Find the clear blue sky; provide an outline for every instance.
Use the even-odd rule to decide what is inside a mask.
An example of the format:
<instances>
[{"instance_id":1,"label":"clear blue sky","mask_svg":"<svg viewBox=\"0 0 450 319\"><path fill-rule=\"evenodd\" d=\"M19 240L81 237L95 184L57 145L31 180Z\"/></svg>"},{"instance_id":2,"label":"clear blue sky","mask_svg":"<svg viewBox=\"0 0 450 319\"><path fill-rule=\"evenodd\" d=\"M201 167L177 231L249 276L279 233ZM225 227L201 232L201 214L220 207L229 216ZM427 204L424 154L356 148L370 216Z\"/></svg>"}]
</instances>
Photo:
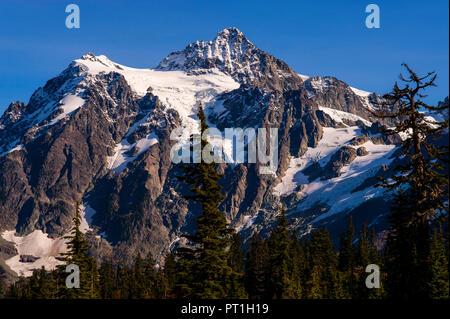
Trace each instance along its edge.
<instances>
[{"instance_id":1,"label":"clear blue sky","mask_svg":"<svg viewBox=\"0 0 450 319\"><path fill-rule=\"evenodd\" d=\"M183 49L186 45L197 40L211 40L219 30L233 25L245 33L249 40L264 50L285 61L297 72L308 75L328 75L335 76L352 86L365 90L383 93L391 88L400 71L400 63L406 62L419 72L437 70L439 87L430 90L429 102L436 102L448 95L449 77L449 5L447 0L409 1L382 0L352 1L303 0L287 1L222 0L162 1L92 1L1 0L0 5L0 113L13 101L18 100L26 102L34 90L59 73L73 60L90 51L96 54L104 54L114 61L133 67L153 67L171 51ZM65 25L65 6L71 3L79 4L81 13L81 29L67 29ZM365 25L365 6L371 3L379 5L381 12L381 29L367 29Z\"/></svg>"}]
</instances>

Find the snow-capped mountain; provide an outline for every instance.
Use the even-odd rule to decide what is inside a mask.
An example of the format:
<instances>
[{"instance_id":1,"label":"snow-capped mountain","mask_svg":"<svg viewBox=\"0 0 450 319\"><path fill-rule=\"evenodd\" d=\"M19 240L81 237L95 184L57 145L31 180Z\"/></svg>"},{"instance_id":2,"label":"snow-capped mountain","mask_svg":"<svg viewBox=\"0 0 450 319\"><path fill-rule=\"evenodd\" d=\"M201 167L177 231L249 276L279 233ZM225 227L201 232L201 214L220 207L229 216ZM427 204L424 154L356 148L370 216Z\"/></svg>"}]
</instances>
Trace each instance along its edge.
<instances>
[{"instance_id":1,"label":"snow-capped mountain","mask_svg":"<svg viewBox=\"0 0 450 319\"><path fill-rule=\"evenodd\" d=\"M182 51L177 51L172 53L161 61L156 69L159 70L179 70L184 71L190 74L196 74L213 69L217 69L226 74L232 76L235 80L244 85L248 86L252 85L270 89L279 88L298 88L302 81L300 77L284 62L275 58L257 47L247 39L243 33L236 28L228 28L219 32L215 38L211 41L198 41L189 45Z\"/></svg>"},{"instance_id":2,"label":"snow-capped mountain","mask_svg":"<svg viewBox=\"0 0 450 319\"><path fill-rule=\"evenodd\" d=\"M171 133L176 127L183 127L190 131L198 129L198 120L195 115L199 104L204 105L210 125L220 129L236 127L279 127L279 155L277 175L259 175L258 164L219 165L225 176L223 182L224 200L221 205L229 222L247 239L255 229L266 233L273 227L280 205L285 204L292 227L303 237L312 229L326 225L334 237L338 235L352 214L357 226L367 221L379 232L385 229L385 218L388 208L380 190L373 187L377 175L388 174L397 158L397 145L401 140L399 136L385 137L379 133L389 122L376 122L367 110L377 95L353 88L338 79L330 77L309 77L295 73L287 64L256 47L236 27L222 30L212 41L198 41L164 58L156 68L141 69L131 68L111 61L106 56L89 53L74 61L60 74L35 91L27 103L13 102L0 119L0 262L18 274L29 274L31 269L43 266L51 268L58 263L57 254L65 249L60 239L69 231L76 203L82 204L86 234L94 255L99 258L114 257L125 262L139 252L144 256L149 250L159 259L176 246L181 234L193 229L198 210L183 199L185 186L178 181L179 169L170 159Z\"/></svg>"}]
</instances>

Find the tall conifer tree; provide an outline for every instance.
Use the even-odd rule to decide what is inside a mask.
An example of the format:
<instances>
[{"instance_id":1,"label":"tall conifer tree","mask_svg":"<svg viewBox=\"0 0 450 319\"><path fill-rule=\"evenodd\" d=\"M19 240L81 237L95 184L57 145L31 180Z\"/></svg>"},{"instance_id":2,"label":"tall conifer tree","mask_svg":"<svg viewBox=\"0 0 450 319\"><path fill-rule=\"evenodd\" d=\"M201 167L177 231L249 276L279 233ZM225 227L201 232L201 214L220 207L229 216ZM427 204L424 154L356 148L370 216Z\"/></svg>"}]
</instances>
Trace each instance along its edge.
<instances>
[{"instance_id":1,"label":"tall conifer tree","mask_svg":"<svg viewBox=\"0 0 450 319\"><path fill-rule=\"evenodd\" d=\"M193 235L185 235L194 245L190 248L185 248L181 251L180 259L190 271L192 276L187 293L188 296L199 298L225 298L229 290L229 279L235 275L233 269L228 265L229 255L228 250L231 244L231 238L233 230L228 224L223 213L218 208L223 198L219 181L223 176L217 172L215 163L208 163L204 160L205 148L209 146L207 140L201 137L201 147L203 154L201 162L183 167L184 175L179 178L189 185L191 194L184 197L201 205L201 215L196 218L197 230ZM203 134L208 128L205 114L200 104L197 115L200 120L200 133Z\"/></svg>"},{"instance_id":2,"label":"tall conifer tree","mask_svg":"<svg viewBox=\"0 0 450 319\"><path fill-rule=\"evenodd\" d=\"M69 275L65 271L66 266L70 264L74 264L78 266L80 271L80 288L68 288L62 289L64 299L65 298L72 298L79 299L94 298L98 297L97 272L95 262L91 256L89 256L89 249L88 244L83 234L80 229L81 221L81 216L79 206L77 202L75 216L73 220L74 225L70 235L65 237L68 241L67 246L68 252L62 254L66 265L59 267L59 274L64 278Z\"/></svg>"},{"instance_id":3,"label":"tall conifer tree","mask_svg":"<svg viewBox=\"0 0 450 319\"><path fill-rule=\"evenodd\" d=\"M393 198L392 203L391 228L387 243L386 268L388 272L387 289L390 296L397 298L426 298L428 294L428 260L430 245L430 223L440 215L448 214L448 174L442 166L443 161L448 161L448 145L440 146L434 145L432 140L448 129L448 118L441 121L431 120L424 112L439 112L448 109L448 105L438 107L429 105L423 101L424 95L424 90L435 85L436 74L432 72L420 78L407 64L403 64L409 75L405 78L401 74L400 78L405 86L401 88L396 82L391 93L384 95L381 105L382 109L370 110L374 115L381 118L393 118L397 120L394 128L385 132L385 134L402 134L404 138L401 147L404 157L404 163L396 168L397 174L387 179L381 179L381 185L389 191Z\"/></svg>"}]
</instances>

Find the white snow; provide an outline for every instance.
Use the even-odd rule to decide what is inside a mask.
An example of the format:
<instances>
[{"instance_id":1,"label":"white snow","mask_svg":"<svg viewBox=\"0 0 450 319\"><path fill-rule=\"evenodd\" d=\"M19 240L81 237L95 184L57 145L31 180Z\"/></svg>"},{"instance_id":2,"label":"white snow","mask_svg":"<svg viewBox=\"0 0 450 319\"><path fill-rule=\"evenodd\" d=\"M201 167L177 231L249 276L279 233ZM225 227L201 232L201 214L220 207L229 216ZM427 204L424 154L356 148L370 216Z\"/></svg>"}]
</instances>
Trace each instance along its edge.
<instances>
[{"instance_id":1,"label":"white snow","mask_svg":"<svg viewBox=\"0 0 450 319\"><path fill-rule=\"evenodd\" d=\"M92 76L101 72L117 72L123 75L130 86L137 95L144 96L149 90L160 99L165 107L175 109L179 114L182 120L183 135L180 140L187 141L190 135L199 131L199 122L196 116L196 111L199 104L214 110L216 105L220 110L224 110L223 105L216 98L218 94L236 89L240 86L232 77L216 69L212 69L196 75L191 75L184 71L164 71L152 69L139 69L127 67L110 61L107 57L101 55L96 57L92 56L74 61ZM156 135L152 134L137 143L140 152L131 158L127 157L125 153L135 145L130 145L125 138L116 146L114 155L108 158L108 167L118 172L124 171L127 164L158 141ZM127 136L136 128L132 126Z\"/></svg>"},{"instance_id":2,"label":"white snow","mask_svg":"<svg viewBox=\"0 0 450 319\"><path fill-rule=\"evenodd\" d=\"M50 125L53 125L79 108L85 103L85 100L78 96L73 94L68 94L64 96L64 98L60 100L61 107L63 111L64 112L60 114L56 117L50 121Z\"/></svg>"},{"instance_id":3,"label":"white snow","mask_svg":"<svg viewBox=\"0 0 450 319\"><path fill-rule=\"evenodd\" d=\"M91 229L90 226L92 223L92 217L96 212L94 209L87 204L82 203L79 208L80 208L81 218L80 230L83 234L89 231L92 231L92 227Z\"/></svg>"},{"instance_id":4,"label":"white snow","mask_svg":"<svg viewBox=\"0 0 450 319\"><path fill-rule=\"evenodd\" d=\"M330 108L319 106L319 110L320 110L327 114L334 120L341 123L344 122L341 120L345 119L353 121L358 121L358 120L362 121L365 125L370 126L371 126L371 122L361 117L354 114Z\"/></svg>"},{"instance_id":5,"label":"white snow","mask_svg":"<svg viewBox=\"0 0 450 319\"><path fill-rule=\"evenodd\" d=\"M181 237L177 236L171 241L171 243L169 245L169 251L175 243L179 241L180 241Z\"/></svg>"},{"instance_id":6,"label":"white snow","mask_svg":"<svg viewBox=\"0 0 450 319\"><path fill-rule=\"evenodd\" d=\"M15 151L19 151L23 149L24 145L22 144L16 146L15 147L5 153L10 153Z\"/></svg>"},{"instance_id":7,"label":"white snow","mask_svg":"<svg viewBox=\"0 0 450 319\"><path fill-rule=\"evenodd\" d=\"M337 213L356 207L366 200L382 194L383 189L370 187L352 194L351 191L361 184L364 180L374 175L380 168L382 164L388 164L393 160L389 158L395 149L395 145L377 145L369 141L362 145L368 150L369 154L365 156L358 156L349 166L344 166L341 170L341 176L326 180L317 179L309 183L307 177L301 171L312 161L317 161L323 167L328 162L331 155L342 146L347 144L355 136L360 135L360 130L357 126L338 129L330 128L324 128L324 133L323 137L319 142L317 148L308 148L307 152L300 158L291 158L290 166L282 180L274 189L275 193L279 195L290 194L299 184L304 184L303 194L307 196L300 202L296 209L298 212L313 206L316 203L326 204L331 207L328 212L317 217L313 223Z\"/></svg>"},{"instance_id":8,"label":"white snow","mask_svg":"<svg viewBox=\"0 0 450 319\"><path fill-rule=\"evenodd\" d=\"M322 77L313 77L310 83L311 85L311 87L320 92L327 88L329 86L329 82L325 79Z\"/></svg>"},{"instance_id":9,"label":"white snow","mask_svg":"<svg viewBox=\"0 0 450 319\"><path fill-rule=\"evenodd\" d=\"M362 97L366 97L370 95L371 93L372 95L372 93L365 91L352 87L350 87L355 94Z\"/></svg>"},{"instance_id":10,"label":"white snow","mask_svg":"<svg viewBox=\"0 0 450 319\"><path fill-rule=\"evenodd\" d=\"M280 195L287 194L293 191L298 184L303 184L307 183L307 177L300 173L311 161L318 161L321 166L326 165L330 155L340 147L348 143L351 139L359 134L359 127L353 126L354 127L342 128L335 128L323 127L323 136L316 147L314 148L309 147L305 154L299 158L291 158L290 165L281 182L274 189L276 193Z\"/></svg>"},{"instance_id":11,"label":"white snow","mask_svg":"<svg viewBox=\"0 0 450 319\"><path fill-rule=\"evenodd\" d=\"M114 71L123 75L128 83L138 96L144 96L150 87L153 94L157 96L166 107L175 109L180 114L185 128L191 131L197 131L198 121L195 115L195 111L199 103L205 104L211 104L216 96L221 93L239 88L239 84L230 76L216 69L212 69L201 74L191 75L184 71L165 71L150 69L140 69L132 68L117 64L109 60L106 56L101 55L91 59L80 59L74 61L78 64L90 74L106 73Z\"/></svg>"},{"instance_id":12,"label":"white snow","mask_svg":"<svg viewBox=\"0 0 450 319\"><path fill-rule=\"evenodd\" d=\"M254 224L256 217L257 219L258 214L253 215L255 216L246 215L243 217L242 224L235 229L237 231L235 232L240 232L241 230L246 229L250 227Z\"/></svg>"},{"instance_id":13,"label":"white snow","mask_svg":"<svg viewBox=\"0 0 450 319\"><path fill-rule=\"evenodd\" d=\"M127 166L127 164L135 159L141 154L147 150L153 145L159 142L158 138L155 133L150 133L144 138L140 140L135 143L131 144L124 138L121 143L117 144L115 150L115 154L108 158L108 168L115 170L116 174L122 172ZM135 145L139 150L134 156L128 156L125 153L132 149Z\"/></svg>"},{"instance_id":14,"label":"white snow","mask_svg":"<svg viewBox=\"0 0 450 319\"><path fill-rule=\"evenodd\" d=\"M66 243L67 239L63 237L70 235L70 231L64 236L56 238L49 238L47 234L42 232L42 230L35 230L30 234L23 236L15 236L15 230L7 230L0 235L7 241L14 243L18 253L4 262L15 272L19 275L27 277L32 275L33 270L42 268L43 267L47 270L52 270L65 262L62 261L55 258L58 257L63 253L67 251ZM89 225L95 212L89 205L80 204L81 220L80 229L82 233L92 230ZM29 255L40 258L32 262L20 262L20 255Z\"/></svg>"},{"instance_id":15,"label":"white snow","mask_svg":"<svg viewBox=\"0 0 450 319\"><path fill-rule=\"evenodd\" d=\"M18 254L5 262L9 267L19 275L26 276L31 276L34 269L39 269L43 266L47 270L55 269L57 265L63 264L63 262L54 258L67 250L65 238L59 238L53 239L48 237L48 235L39 230L35 230L31 233L22 237L15 235L15 230L10 231L4 231L1 236L6 240L15 244ZM40 258L33 262L20 262L20 255L31 255Z\"/></svg>"},{"instance_id":16,"label":"white snow","mask_svg":"<svg viewBox=\"0 0 450 319\"><path fill-rule=\"evenodd\" d=\"M311 77L309 76L297 73L298 76L304 81L305 81Z\"/></svg>"}]
</instances>

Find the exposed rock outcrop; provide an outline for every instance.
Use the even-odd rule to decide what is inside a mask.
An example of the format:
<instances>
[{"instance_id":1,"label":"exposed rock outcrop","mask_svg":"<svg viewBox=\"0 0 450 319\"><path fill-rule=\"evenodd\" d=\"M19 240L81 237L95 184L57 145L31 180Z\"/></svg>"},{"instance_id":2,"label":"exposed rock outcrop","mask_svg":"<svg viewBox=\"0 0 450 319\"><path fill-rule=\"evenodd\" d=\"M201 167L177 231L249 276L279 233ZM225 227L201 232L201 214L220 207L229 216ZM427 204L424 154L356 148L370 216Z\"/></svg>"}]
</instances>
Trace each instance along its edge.
<instances>
[{"instance_id":1,"label":"exposed rock outcrop","mask_svg":"<svg viewBox=\"0 0 450 319\"><path fill-rule=\"evenodd\" d=\"M368 150L363 146L361 148L360 146L357 150L357 156L365 156L369 154Z\"/></svg>"},{"instance_id":2,"label":"exposed rock outcrop","mask_svg":"<svg viewBox=\"0 0 450 319\"><path fill-rule=\"evenodd\" d=\"M340 171L342 167L351 163L355 159L357 155L357 151L352 147L347 146L343 146L336 152L332 155L329 161L323 170L322 178L328 179L340 176Z\"/></svg>"}]
</instances>

